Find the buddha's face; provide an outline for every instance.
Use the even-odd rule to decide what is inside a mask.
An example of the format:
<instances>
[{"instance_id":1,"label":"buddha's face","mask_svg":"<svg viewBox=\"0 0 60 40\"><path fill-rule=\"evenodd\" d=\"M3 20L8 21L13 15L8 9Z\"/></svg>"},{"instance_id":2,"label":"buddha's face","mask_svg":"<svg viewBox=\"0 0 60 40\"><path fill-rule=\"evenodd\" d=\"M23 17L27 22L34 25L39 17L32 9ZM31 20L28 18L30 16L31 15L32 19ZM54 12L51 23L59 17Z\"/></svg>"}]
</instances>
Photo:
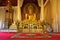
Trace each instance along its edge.
<instances>
[{"instance_id":1,"label":"buddha's face","mask_svg":"<svg viewBox=\"0 0 60 40\"><path fill-rule=\"evenodd\" d=\"M30 14L34 13L33 12L33 6L30 5L28 8L29 15Z\"/></svg>"}]
</instances>

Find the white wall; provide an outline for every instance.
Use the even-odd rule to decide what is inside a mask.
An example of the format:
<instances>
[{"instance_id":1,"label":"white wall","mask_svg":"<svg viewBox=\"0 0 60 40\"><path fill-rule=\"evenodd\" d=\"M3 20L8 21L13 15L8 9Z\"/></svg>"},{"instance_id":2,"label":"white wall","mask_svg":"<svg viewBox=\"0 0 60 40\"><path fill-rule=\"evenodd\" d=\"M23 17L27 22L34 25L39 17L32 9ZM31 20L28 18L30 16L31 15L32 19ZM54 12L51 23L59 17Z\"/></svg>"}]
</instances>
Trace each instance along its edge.
<instances>
[{"instance_id":1,"label":"white wall","mask_svg":"<svg viewBox=\"0 0 60 40\"><path fill-rule=\"evenodd\" d=\"M5 7L0 7L0 29L3 29L4 28L3 24L4 26L5 17L5 12L6 14L5 10L6 11ZM17 16L17 7L13 7L14 11L14 15L12 16L14 17L13 20L15 21L17 18L16 14Z\"/></svg>"},{"instance_id":2,"label":"white wall","mask_svg":"<svg viewBox=\"0 0 60 40\"><path fill-rule=\"evenodd\" d=\"M50 0L52 7L50 8L52 8L51 12L52 10L53 22L52 26L54 31L54 32L58 32L58 26L59 28L58 23L58 0Z\"/></svg>"},{"instance_id":3,"label":"white wall","mask_svg":"<svg viewBox=\"0 0 60 40\"><path fill-rule=\"evenodd\" d=\"M5 20L4 16L5 12L4 7L0 7L0 28L1 30L3 28L4 18Z\"/></svg>"}]
</instances>

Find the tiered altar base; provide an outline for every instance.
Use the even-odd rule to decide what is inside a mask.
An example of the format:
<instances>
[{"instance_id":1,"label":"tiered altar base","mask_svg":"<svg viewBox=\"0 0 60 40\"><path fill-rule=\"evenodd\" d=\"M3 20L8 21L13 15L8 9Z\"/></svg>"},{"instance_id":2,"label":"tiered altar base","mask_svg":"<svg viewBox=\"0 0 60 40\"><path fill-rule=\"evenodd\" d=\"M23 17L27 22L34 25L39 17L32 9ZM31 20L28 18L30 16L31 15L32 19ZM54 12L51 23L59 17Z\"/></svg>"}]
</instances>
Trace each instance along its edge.
<instances>
[{"instance_id":1,"label":"tiered altar base","mask_svg":"<svg viewBox=\"0 0 60 40\"><path fill-rule=\"evenodd\" d=\"M44 25L43 27L39 19L37 22L36 20L34 21L29 21L23 20L25 21L21 21L18 27L18 32L25 33L43 33L45 29L44 30Z\"/></svg>"}]
</instances>

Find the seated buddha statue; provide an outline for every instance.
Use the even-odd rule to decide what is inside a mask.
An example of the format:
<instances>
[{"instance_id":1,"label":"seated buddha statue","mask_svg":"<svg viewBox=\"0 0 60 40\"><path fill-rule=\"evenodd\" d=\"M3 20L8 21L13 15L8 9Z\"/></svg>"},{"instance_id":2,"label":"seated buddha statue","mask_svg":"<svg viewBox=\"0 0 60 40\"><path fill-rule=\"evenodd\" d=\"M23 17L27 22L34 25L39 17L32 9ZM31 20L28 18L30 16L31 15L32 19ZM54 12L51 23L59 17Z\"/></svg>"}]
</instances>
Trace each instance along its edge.
<instances>
[{"instance_id":1,"label":"seated buddha statue","mask_svg":"<svg viewBox=\"0 0 60 40\"><path fill-rule=\"evenodd\" d=\"M25 19L26 19L30 21L34 21L36 18L36 14L34 13L34 9L32 5L29 5L27 9L28 10L26 14L25 15Z\"/></svg>"}]
</instances>

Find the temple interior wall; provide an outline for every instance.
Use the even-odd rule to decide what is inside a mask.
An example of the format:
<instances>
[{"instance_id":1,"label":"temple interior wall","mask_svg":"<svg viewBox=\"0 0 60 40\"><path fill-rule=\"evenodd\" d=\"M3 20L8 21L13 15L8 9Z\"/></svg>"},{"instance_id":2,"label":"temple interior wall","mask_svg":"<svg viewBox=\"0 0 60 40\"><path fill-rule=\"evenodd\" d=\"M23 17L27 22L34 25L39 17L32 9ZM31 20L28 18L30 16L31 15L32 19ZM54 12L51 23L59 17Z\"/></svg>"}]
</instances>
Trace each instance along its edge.
<instances>
[{"instance_id":1,"label":"temple interior wall","mask_svg":"<svg viewBox=\"0 0 60 40\"><path fill-rule=\"evenodd\" d=\"M60 0L50 0L50 2L46 5L44 11L45 9L44 13L45 11L45 17L46 21L50 23L52 26L54 30L54 32L60 32ZM4 28L2 26L3 22L4 24L5 18L5 7L0 7L0 29ZM13 7L14 11L13 20L16 21L18 16L17 13L18 13L17 9L17 5L16 7Z\"/></svg>"}]
</instances>

